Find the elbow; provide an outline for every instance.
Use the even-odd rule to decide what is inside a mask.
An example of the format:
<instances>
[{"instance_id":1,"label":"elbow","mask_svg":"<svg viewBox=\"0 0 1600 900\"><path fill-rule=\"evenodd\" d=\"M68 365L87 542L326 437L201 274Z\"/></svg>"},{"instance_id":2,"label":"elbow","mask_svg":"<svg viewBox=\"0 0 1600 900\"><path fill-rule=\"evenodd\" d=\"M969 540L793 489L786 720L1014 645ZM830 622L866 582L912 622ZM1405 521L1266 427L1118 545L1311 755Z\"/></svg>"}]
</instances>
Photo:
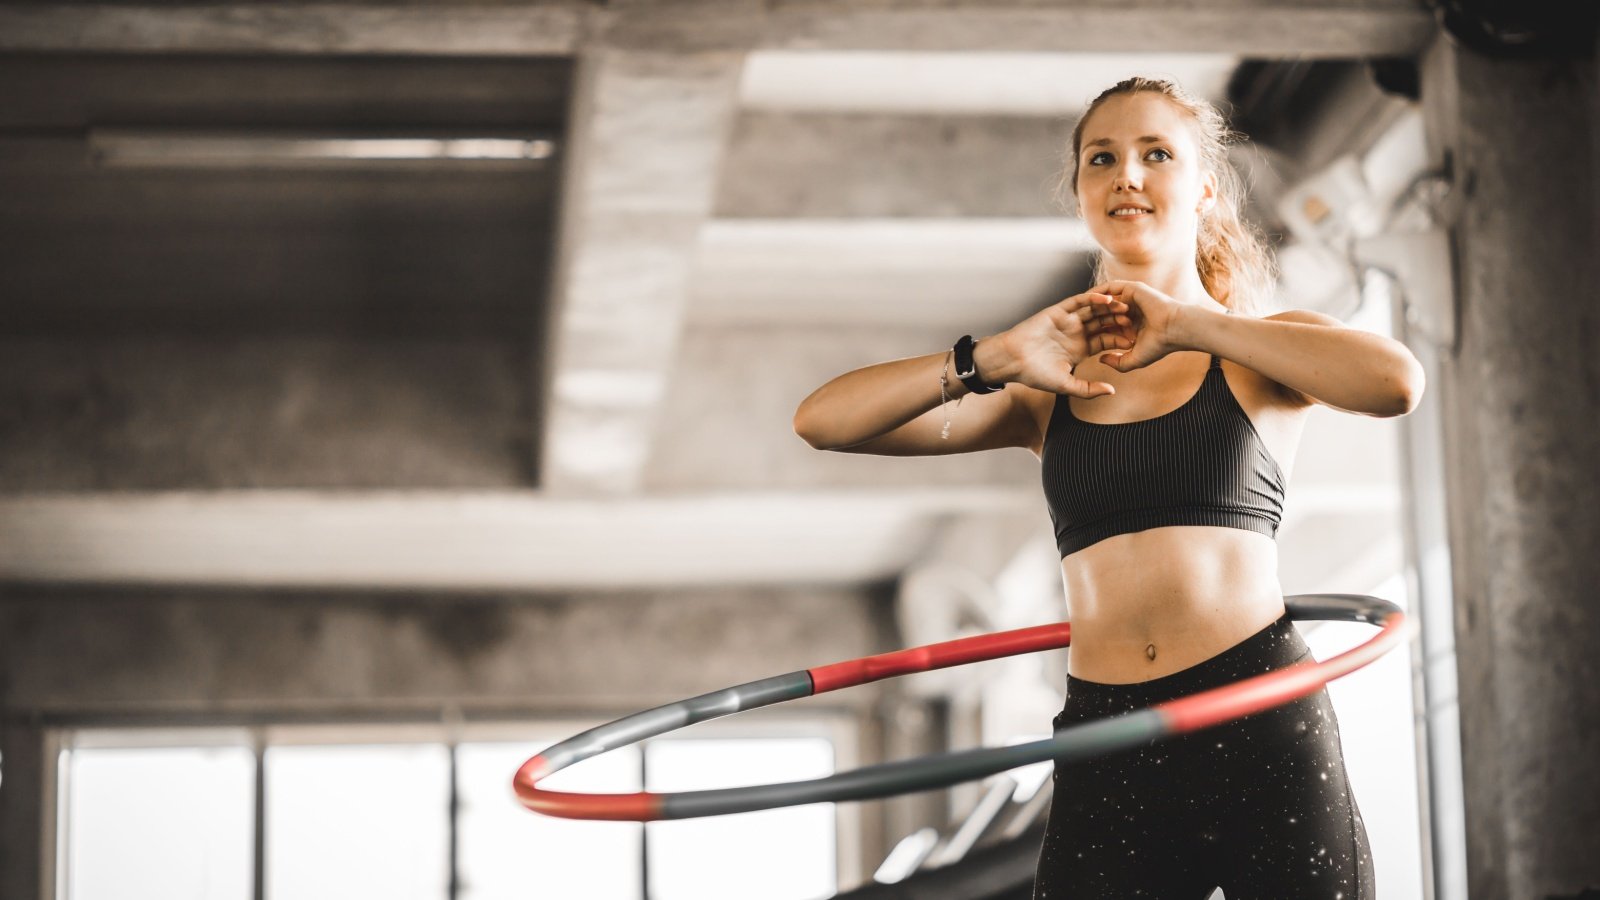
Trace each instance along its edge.
<instances>
[{"instance_id":1,"label":"elbow","mask_svg":"<svg viewBox=\"0 0 1600 900\"><path fill-rule=\"evenodd\" d=\"M807 405L803 403L797 410L793 418L793 426L795 433L813 449L820 450L829 450L831 446L822 433L817 417L809 411Z\"/></svg>"},{"instance_id":2,"label":"elbow","mask_svg":"<svg viewBox=\"0 0 1600 900\"><path fill-rule=\"evenodd\" d=\"M1415 410L1420 403L1425 391L1426 377L1422 366L1415 358L1408 355L1407 364L1394 380L1390 400L1380 415L1390 417L1407 415Z\"/></svg>"}]
</instances>

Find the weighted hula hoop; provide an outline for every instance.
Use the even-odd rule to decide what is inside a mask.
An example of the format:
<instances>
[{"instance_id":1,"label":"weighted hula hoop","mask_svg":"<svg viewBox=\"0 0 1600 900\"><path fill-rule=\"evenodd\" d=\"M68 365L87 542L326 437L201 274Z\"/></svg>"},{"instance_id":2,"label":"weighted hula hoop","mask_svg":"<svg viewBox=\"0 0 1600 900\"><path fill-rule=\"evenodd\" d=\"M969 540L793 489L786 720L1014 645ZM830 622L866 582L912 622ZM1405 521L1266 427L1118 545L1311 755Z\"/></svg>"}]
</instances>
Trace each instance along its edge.
<instances>
[{"instance_id":1,"label":"weighted hula hoop","mask_svg":"<svg viewBox=\"0 0 1600 900\"><path fill-rule=\"evenodd\" d=\"M633 714L573 736L528 759L514 775L513 788L521 804L536 813L570 819L648 821L694 818L812 803L873 799L948 786L1045 760L1079 761L1202 729L1278 706L1313 692L1386 653L1407 636L1410 622L1398 606L1376 597L1347 594L1307 594L1285 598L1290 618L1305 621L1356 621L1381 626L1378 634L1356 647L1322 662L1302 663L1136 711L1071 727L1043 740L1004 747L974 749L876 765L813 780L733 788L672 793L593 794L551 791L537 787L542 778L596 755L713 718L896 676L1070 646L1070 623L1064 622L955 640L823 666L735 686Z\"/></svg>"}]
</instances>

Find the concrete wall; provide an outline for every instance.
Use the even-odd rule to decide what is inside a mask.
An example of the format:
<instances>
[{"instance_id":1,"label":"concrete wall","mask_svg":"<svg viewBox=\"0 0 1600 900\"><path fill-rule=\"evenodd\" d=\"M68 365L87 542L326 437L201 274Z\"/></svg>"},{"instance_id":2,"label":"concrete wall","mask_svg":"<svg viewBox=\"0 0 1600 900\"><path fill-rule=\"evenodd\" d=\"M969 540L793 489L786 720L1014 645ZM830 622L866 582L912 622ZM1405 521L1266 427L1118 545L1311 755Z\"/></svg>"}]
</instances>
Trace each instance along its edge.
<instances>
[{"instance_id":1,"label":"concrete wall","mask_svg":"<svg viewBox=\"0 0 1600 900\"><path fill-rule=\"evenodd\" d=\"M876 361L934 353L948 344L950 331L909 328L844 329L789 325L775 327L734 325L725 327L703 327L685 335L682 343L683 363L676 367L665 396L644 484L654 490L770 489L923 487L1010 486L1033 490L1040 478L1038 461L1026 450L937 457L889 457L818 452L794 436L792 420L799 403L818 386L838 374ZM956 427L960 427L962 410L953 402L949 408ZM973 319L981 324L985 316L975 312Z\"/></svg>"},{"instance_id":2,"label":"concrete wall","mask_svg":"<svg viewBox=\"0 0 1600 900\"><path fill-rule=\"evenodd\" d=\"M0 491L156 490L254 488L518 488L534 484L530 392L524 376L532 353L524 339L406 337L350 340L326 337L208 336L169 334L83 337L0 337Z\"/></svg>"},{"instance_id":3,"label":"concrete wall","mask_svg":"<svg viewBox=\"0 0 1600 900\"><path fill-rule=\"evenodd\" d=\"M76 724L163 724L232 721L437 720L446 708L479 718L550 714L619 715L704 691L897 647L890 608L892 591L882 586L859 590L790 588L529 596L427 596L9 587L0 603L0 713L0 897L37 897L47 768L41 749L47 727ZM939 722L925 718L923 731L900 724L886 737L877 726L878 707L895 688L867 686L794 705L850 711L859 726L865 760L924 751ZM916 807L864 804L865 860L870 867L882 858L885 809L898 830L914 828Z\"/></svg>"}]
</instances>

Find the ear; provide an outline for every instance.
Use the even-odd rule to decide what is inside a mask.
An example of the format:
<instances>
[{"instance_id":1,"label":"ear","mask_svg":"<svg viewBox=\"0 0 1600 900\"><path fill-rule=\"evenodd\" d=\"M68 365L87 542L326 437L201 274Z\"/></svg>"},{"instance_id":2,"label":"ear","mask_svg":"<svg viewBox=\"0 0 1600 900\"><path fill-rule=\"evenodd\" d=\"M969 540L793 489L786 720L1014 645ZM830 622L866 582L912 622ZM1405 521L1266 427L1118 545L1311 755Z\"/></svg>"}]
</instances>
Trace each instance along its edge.
<instances>
[{"instance_id":1,"label":"ear","mask_svg":"<svg viewBox=\"0 0 1600 900\"><path fill-rule=\"evenodd\" d=\"M1217 178L1214 173L1208 170L1204 173L1202 178L1201 193L1197 207L1197 212L1203 216L1215 206L1218 196Z\"/></svg>"}]
</instances>

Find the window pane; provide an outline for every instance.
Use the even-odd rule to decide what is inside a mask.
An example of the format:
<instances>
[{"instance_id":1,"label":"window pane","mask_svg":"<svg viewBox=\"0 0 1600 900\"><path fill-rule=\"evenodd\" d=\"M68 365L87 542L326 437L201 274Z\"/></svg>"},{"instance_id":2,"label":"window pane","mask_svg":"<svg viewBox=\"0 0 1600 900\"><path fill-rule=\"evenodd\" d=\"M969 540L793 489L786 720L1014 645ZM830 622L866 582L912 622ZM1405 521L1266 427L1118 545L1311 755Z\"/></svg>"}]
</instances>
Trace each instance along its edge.
<instances>
[{"instance_id":1,"label":"window pane","mask_svg":"<svg viewBox=\"0 0 1600 900\"><path fill-rule=\"evenodd\" d=\"M436 745L274 746L266 752L266 894L276 900L345 900L352 897L383 897L392 900L442 900L448 891L448 750Z\"/></svg>"},{"instance_id":2,"label":"window pane","mask_svg":"<svg viewBox=\"0 0 1600 900\"><path fill-rule=\"evenodd\" d=\"M548 744L476 743L458 746L459 844L460 900L522 900L539 897L597 900L638 900L642 893L641 851L642 827L638 823L577 821L547 817L528 811L516 801L510 782L519 765ZM625 747L585 761L548 778L540 786L560 790L612 793L640 791L638 750Z\"/></svg>"},{"instance_id":3,"label":"window pane","mask_svg":"<svg viewBox=\"0 0 1600 900\"><path fill-rule=\"evenodd\" d=\"M72 900L211 900L249 900L252 890L254 754L244 747L77 749L66 754L67 781L65 895Z\"/></svg>"},{"instance_id":4,"label":"window pane","mask_svg":"<svg viewBox=\"0 0 1600 900\"><path fill-rule=\"evenodd\" d=\"M650 823L648 845L650 897L654 900L743 900L758 896L768 900L805 900L833 896L837 884L834 804L811 805L700 819ZM646 745L648 791L694 790L809 779L833 774L832 742L820 738L723 740L695 739L658 740Z\"/></svg>"}]
</instances>

